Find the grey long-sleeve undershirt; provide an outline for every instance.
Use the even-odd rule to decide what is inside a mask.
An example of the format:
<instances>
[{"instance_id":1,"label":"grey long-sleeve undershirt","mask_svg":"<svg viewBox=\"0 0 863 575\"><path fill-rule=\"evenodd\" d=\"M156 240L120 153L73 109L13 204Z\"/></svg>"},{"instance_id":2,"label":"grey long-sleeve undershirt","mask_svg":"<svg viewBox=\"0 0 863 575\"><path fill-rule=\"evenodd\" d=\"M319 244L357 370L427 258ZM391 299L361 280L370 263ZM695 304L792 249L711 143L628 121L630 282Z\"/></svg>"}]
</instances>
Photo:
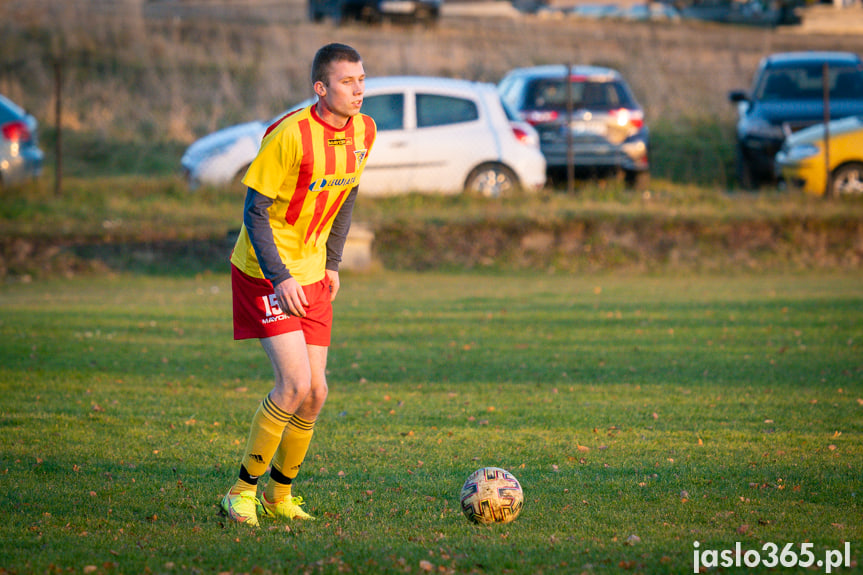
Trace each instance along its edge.
<instances>
[{"instance_id":1,"label":"grey long-sleeve undershirt","mask_svg":"<svg viewBox=\"0 0 863 575\"><path fill-rule=\"evenodd\" d=\"M291 277L290 271L278 253L269 219L268 210L274 200L249 187L245 199L243 220L263 274L275 286ZM326 245L327 252L326 270L338 271L345 243L351 223L353 206L359 189L355 186L350 191L344 203L335 217Z\"/></svg>"}]
</instances>

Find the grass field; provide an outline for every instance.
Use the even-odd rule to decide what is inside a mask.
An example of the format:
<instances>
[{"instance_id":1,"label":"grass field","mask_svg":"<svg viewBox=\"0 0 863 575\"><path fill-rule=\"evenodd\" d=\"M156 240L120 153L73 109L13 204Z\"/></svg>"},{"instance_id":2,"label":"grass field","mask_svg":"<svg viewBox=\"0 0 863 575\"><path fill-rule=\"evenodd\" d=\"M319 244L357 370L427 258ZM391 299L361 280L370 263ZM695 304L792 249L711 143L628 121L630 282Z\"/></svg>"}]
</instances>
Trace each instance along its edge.
<instances>
[{"instance_id":1,"label":"grass field","mask_svg":"<svg viewBox=\"0 0 863 575\"><path fill-rule=\"evenodd\" d=\"M231 342L229 278L214 273L179 279L121 275L0 286L0 426L0 493L5 513L0 529L0 573L692 573L695 548L759 550L769 563L764 545L812 544L814 560L850 545L849 565L833 572L857 573L863 540L863 353L863 292L858 274L662 278L615 276L410 274L389 272L372 275L344 274L329 368L331 394L295 489L318 521L291 525L264 523L258 531L226 523L217 514L217 501L233 479L251 414L269 388L271 373L256 342ZM525 490L525 508L515 524L490 528L471 526L462 515L456 498L469 472L489 464L515 472ZM778 566L773 572L825 572ZM709 572L761 572L758 568Z\"/></svg>"}]
</instances>

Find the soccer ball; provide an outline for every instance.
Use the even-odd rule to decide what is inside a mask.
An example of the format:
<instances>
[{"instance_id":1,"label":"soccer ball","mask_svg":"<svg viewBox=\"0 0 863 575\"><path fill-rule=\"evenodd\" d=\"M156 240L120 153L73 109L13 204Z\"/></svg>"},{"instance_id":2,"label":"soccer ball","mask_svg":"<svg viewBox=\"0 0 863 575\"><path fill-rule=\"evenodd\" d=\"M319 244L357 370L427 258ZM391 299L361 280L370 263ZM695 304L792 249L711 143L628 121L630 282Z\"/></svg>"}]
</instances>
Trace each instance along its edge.
<instances>
[{"instance_id":1,"label":"soccer ball","mask_svg":"<svg viewBox=\"0 0 863 575\"><path fill-rule=\"evenodd\" d=\"M485 467L474 472L468 477L461 490L460 499L462 510L466 517L472 522L481 524L508 523L516 519L523 506L523 491L517 479L509 472L503 469L495 467Z\"/></svg>"}]
</instances>

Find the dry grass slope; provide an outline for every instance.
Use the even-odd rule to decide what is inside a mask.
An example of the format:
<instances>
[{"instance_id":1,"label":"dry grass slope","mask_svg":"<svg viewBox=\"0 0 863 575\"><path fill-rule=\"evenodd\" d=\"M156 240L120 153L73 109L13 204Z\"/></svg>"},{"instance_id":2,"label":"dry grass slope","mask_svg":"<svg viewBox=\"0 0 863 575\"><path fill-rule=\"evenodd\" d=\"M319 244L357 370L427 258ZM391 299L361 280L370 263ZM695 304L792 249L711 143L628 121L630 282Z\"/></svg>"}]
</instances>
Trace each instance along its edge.
<instances>
[{"instance_id":1,"label":"dry grass slope","mask_svg":"<svg viewBox=\"0 0 863 575\"><path fill-rule=\"evenodd\" d=\"M54 123L54 62L61 61L64 72L64 122L71 130L88 130L124 140L171 140L185 143L218 127L246 119L271 117L289 104L308 96L308 65L315 50L326 41L341 40L359 48L372 75L411 74L452 76L494 82L513 67L555 62L605 64L619 69L627 76L648 112L648 120L730 122L735 112L726 99L727 90L746 86L759 59L770 52L803 49L836 49L836 37L694 23L679 25L656 25L545 20L535 17L445 17L435 28L412 27L308 24L303 3L254 0L193 1L189 0L7 0L0 3L0 91L23 103L45 123ZM863 36L843 36L841 48L863 53Z\"/></svg>"}]
</instances>

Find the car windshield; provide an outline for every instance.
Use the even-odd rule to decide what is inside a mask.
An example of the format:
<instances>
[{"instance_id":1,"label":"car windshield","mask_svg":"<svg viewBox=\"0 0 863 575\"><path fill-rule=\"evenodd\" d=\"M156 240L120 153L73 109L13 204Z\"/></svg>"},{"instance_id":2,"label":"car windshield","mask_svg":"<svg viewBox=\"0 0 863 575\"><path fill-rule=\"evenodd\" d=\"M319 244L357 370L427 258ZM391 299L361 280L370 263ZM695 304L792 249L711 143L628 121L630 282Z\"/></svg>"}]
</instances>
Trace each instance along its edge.
<instances>
[{"instance_id":1,"label":"car windshield","mask_svg":"<svg viewBox=\"0 0 863 575\"><path fill-rule=\"evenodd\" d=\"M573 78L572 85L572 103L574 109L609 110L624 107L634 107L630 97L621 83L613 81L596 81L588 79ZM537 110L565 110L567 106L567 84L564 78L547 78L536 80L530 84L527 91L525 104L526 108Z\"/></svg>"},{"instance_id":2,"label":"car windshield","mask_svg":"<svg viewBox=\"0 0 863 575\"><path fill-rule=\"evenodd\" d=\"M823 67L820 63L815 65L769 70L761 79L755 93L756 99L761 101L816 100L823 98ZM850 68L830 67L828 71L827 81L829 89L829 98L834 99L863 99L863 68Z\"/></svg>"}]
</instances>

